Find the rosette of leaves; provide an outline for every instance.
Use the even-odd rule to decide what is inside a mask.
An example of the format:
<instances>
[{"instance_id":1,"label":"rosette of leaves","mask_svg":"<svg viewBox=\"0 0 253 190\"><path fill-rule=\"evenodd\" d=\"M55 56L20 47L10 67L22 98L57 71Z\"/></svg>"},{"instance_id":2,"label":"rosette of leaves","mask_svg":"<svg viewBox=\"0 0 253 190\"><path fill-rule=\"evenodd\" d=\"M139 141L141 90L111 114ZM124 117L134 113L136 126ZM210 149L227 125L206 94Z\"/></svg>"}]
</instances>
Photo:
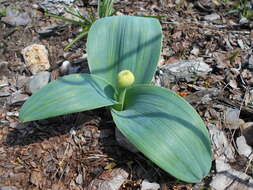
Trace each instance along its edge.
<instances>
[{"instance_id":1,"label":"rosette of leaves","mask_svg":"<svg viewBox=\"0 0 253 190\"><path fill-rule=\"evenodd\" d=\"M52 117L70 113L83 111L107 106L110 110L114 121L117 127L129 141L147 157L161 168L177 178L187 182L199 182L202 178L208 174L211 166L211 152L209 136L204 123L193 107L182 98L175 93L167 89L155 86L150 84L155 71L160 56L162 36L161 27L157 19L129 16L115 16L97 20L92 26L89 32L87 44L88 62L91 74L74 74L63 77L50 83L46 86L40 89L27 100L21 109L20 114L20 120L24 122Z\"/></svg>"}]
</instances>

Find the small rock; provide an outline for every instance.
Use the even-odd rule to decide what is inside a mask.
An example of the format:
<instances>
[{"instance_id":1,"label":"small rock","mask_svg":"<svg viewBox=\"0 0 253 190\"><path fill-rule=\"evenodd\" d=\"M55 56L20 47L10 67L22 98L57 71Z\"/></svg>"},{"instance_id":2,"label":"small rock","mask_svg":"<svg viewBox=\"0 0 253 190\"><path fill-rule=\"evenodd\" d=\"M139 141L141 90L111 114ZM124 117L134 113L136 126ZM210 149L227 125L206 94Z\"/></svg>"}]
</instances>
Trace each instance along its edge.
<instances>
[{"instance_id":1,"label":"small rock","mask_svg":"<svg viewBox=\"0 0 253 190\"><path fill-rule=\"evenodd\" d=\"M209 21L214 21L220 19L220 16L216 13L215 13L208 15L204 16L204 20Z\"/></svg>"},{"instance_id":2,"label":"small rock","mask_svg":"<svg viewBox=\"0 0 253 190\"><path fill-rule=\"evenodd\" d=\"M65 60L62 64L60 68L60 71L62 75L64 75L68 74L69 70L69 69L71 66L70 62L67 60Z\"/></svg>"},{"instance_id":3,"label":"small rock","mask_svg":"<svg viewBox=\"0 0 253 190\"><path fill-rule=\"evenodd\" d=\"M253 179L249 176L244 173L237 171L233 169L228 169L230 170L225 170L221 172L218 172L218 174L214 176L212 182L210 183L210 187L214 190L253 190Z\"/></svg>"},{"instance_id":4,"label":"small rock","mask_svg":"<svg viewBox=\"0 0 253 190\"><path fill-rule=\"evenodd\" d=\"M174 82L181 81L185 81L189 82L196 81L198 77L202 76L202 77L206 75L208 72L212 71L212 69L209 65L204 62L202 58L196 58L198 59L190 60L186 60L174 62L175 63L166 64L158 68L157 77L160 78L161 86L167 86L169 83Z\"/></svg>"},{"instance_id":5,"label":"small rock","mask_svg":"<svg viewBox=\"0 0 253 190\"><path fill-rule=\"evenodd\" d=\"M90 184L88 187L88 190L94 190L92 189L101 190L119 190L120 186L126 181L129 175L125 170L118 168L111 170L107 170L102 173L99 177L101 179L94 179Z\"/></svg>"},{"instance_id":6,"label":"small rock","mask_svg":"<svg viewBox=\"0 0 253 190\"><path fill-rule=\"evenodd\" d=\"M69 5L75 1L76 0L43 0L43 1L39 3L39 6L43 9L49 13L54 14L55 14L59 15L64 13L64 7L65 5Z\"/></svg>"},{"instance_id":7,"label":"small rock","mask_svg":"<svg viewBox=\"0 0 253 190\"><path fill-rule=\"evenodd\" d=\"M15 92L17 93L13 93L12 96L8 97L9 98L8 101L11 105L12 104L22 103L28 99L28 95L19 93L20 92Z\"/></svg>"},{"instance_id":8,"label":"small rock","mask_svg":"<svg viewBox=\"0 0 253 190\"><path fill-rule=\"evenodd\" d=\"M246 140L244 136L241 136L237 138L236 141L237 146L238 150L238 152L239 154L244 156L248 158L253 157L253 154L252 149L246 142Z\"/></svg>"},{"instance_id":9,"label":"small rock","mask_svg":"<svg viewBox=\"0 0 253 190\"><path fill-rule=\"evenodd\" d=\"M11 112L6 112L7 117L8 116L12 116L17 117L19 116L19 112L17 111L13 111Z\"/></svg>"},{"instance_id":10,"label":"small rock","mask_svg":"<svg viewBox=\"0 0 253 190\"><path fill-rule=\"evenodd\" d=\"M252 54L249 58L248 63L248 69L253 70L253 56Z\"/></svg>"},{"instance_id":11,"label":"small rock","mask_svg":"<svg viewBox=\"0 0 253 190\"><path fill-rule=\"evenodd\" d=\"M63 3L69 5L75 1L76 0L47 0L50 2L56 2Z\"/></svg>"},{"instance_id":12,"label":"small rock","mask_svg":"<svg viewBox=\"0 0 253 190\"><path fill-rule=\"evenodd\" d=\"M81 173L79 173L75 180L76 183L80 185L83 183L83 177Z\"/></svg>"},{"instance_id":13,"label":"small rock","mask_svg":"<svg viewBox=\"0 0 253 190\"><path fill-rule=\"evenodd\" d=\"M232 147L231 143L229 143L226 136L222 130L217 129L215 125L209 124L208 126L211 140L212 142L212 150L214 159L218 159L219 157L224 156L226 159L226 161L234 161L234 152L235 152L233 147Z\"/></svg>"},{"instance_id":14,"label":"small rock","mask_svg":"<svg viewBox=\"0 0 253 190\"><path fill-rule=\"evenodd\" d=\"M0 90L0 97L7 97L11 95L11 93L7 92L1 92Z\"/></svg>"},{"instance_id":15,"label":"small rock","mask_svg":"<svg viewBox=\"0 0 253 190\"><path fill-rule=\"evenodd\" d=\"M141 190L156 190L160 189L160 185L157 183L150 183L148 180L144 179L141 185Z\"/></svg>"},{"instance_id":16,"label":"small rock","mask_svg":"<svg viewBox=\"0 0 253 190\"><path fill-rule=\"evenodd\" d=\"M226 156L223 156L219 157L219 158L215 160L216 171L217 173L231 169L231 166L226 162L224 161L226 160L225 157Z\"/></svg>"},{"instance_id":17,"label":"small rock","mask_svg":"<svg viewBox=\"0 0 253 190\"><path fill-rule=\"evenodd\" d=\"M6 16L1 18L1 21L12 26L25 26L31 22L31 19L28 13L24 12L21 12L15 9L7 8L6 12Z\"/></svg>"},{"instance_id":18,"label":"small rock","mask_svg":"<svg viewBox=\"0 0 253 190\"><path fill-rule=\"evenodd\" d=\"M61 26L54 24L53 24L49 26L41 27L38 31L38 32L41 36L46 37L50 36L54 34L58 34L60 31L64 29L64 27L68 26L66 25Z\"/></svg>"},{"instance_id":19,"label":"small rock","mask_svg":"<svg viewBox=\"0 0 253 190\"><path fill-rule=\"evenodd\" d=\"M77 59L72 61L71 62L67 60L62 63L60 69L61 76L62 75L64 75L78 73L89 73L88 70L89 72L88 65L86 59L87 58L79 58L81 59Z\"/></svg>"},{"instance_id":20,"label":"small rock","mask_svg":"<svg viewBox=\"0 0 253 190\"><path fill-rule=\"evenodd\" d=\"M140 151L136 148L135 147L132 143L130 143L126 137L116 128L115 129L115 136L116 140L120 146L130 151L130 152L137 153Z\"/></svg>"},{"instance_id":21,"label":"small rock","mask_svg":"<svg viewBox=\"0 0 253 190\"><path fill-rule=\"evenodd\" d=\"M10 126L10 127L18 130L22 130L26 128L27 128L27 124L14 122L15 123L11 123Z\"/></svg>"},{"instance_id":22,"label":"small rock","mask_svg":"<svg viewBox=\"0 0 253 190\"><path fill-rule=\"evenodd\" d=\"M12 186L2 186L1 188L0 186L0 190L18 190L16 187Z\"/></svg>"},{"instance_id":23,"label":"small rock","mask_svg":"<svg viewBox=\"0 0 253 190\"><path fill-rule=\"evenodd\" d=\"M243 41L240 39L238 39L237 42L239 46L242 50L246 48L245 47Z\"/></svg>"},{"instance_id":24,"label":"small rock","mask_svg":"<svg viewBox=\"0 0 253 190\"><path fill-rule=\"evenodd\" d=\"M225 123L227 128L236 129L238 129L240 125L239 114L240 116L240 110L235 108L236 109L230 108L229 108L225 111L224 115L225 119L224 117Z\"/></svg>"},{"instance_id":25,"label":"small rock","mask_svg":"<svg viewBox=\"0 0 253 190\"><path fill-rule=\"evenodd\" d=\"M246 17L242 17L239 22L240 25L248 24L249 22L249 21Z\"/></svg>"},{"instance_id":26,"label":"small rock","mask_svg":"<svg viewBox=\"0 0 253 190\"><path fill-rule=\"evenodd\" d=\"M199 91L197 91L191 94L184 97L184 99L188 102L193 105L198 104L207 104L219 95L220 92L221 91L216 88L211 88L205 89L205 88L203 89L199 89Z\"/></svg>"},{"instance_id":27,"label":"small rock","mask_svg":"<svg viewBox=\"0 0 253 190\"><path fill-rule=\"evenodd\" d=\"M41 73L37 73L32 79L29 83L27 89L27 90L29 93L33 93L37 91L39 89L48 84L48 83L50 79L50 73L48 72L39 72Z\"/></svg>"},{"instance_id":28,"label":"small rock","mask_svg":"<svg viewBox=\"0 0 253 190\"><path fill-rule=\"evenodd\" d=\"M194 46L190 53L196 56L200 55L199 54L199 48L198 48Z\"/></svg>"},{"instance_id":29,"label":"small rock","mask_svg":"<svg viewBox=\"0 0 253 190\"><path fill-rule=\"evenodd\" d=\"M24 58L25 62L29 69L33 74L44 71L50 68L50 66L48 58L48 52L44 45L37 44L33 44L23 49L21 52Z\"/></svg>"}]
</instances>

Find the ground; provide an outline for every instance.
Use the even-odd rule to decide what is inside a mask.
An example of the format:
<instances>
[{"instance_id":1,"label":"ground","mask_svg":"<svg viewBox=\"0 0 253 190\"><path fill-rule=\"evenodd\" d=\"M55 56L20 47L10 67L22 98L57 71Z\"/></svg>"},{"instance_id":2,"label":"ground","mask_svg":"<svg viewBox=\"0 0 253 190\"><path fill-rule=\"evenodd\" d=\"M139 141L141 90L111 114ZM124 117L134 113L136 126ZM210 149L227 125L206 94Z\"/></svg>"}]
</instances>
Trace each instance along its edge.
<instances>
[{"instance_id":1,"label":"ground","mask_svg":"<svg viewBox=\"0 0 253 190\"><path fill-rule=\"evenodd\" d=\"M191 189L196 184L189 184L181 182L170 176L149 161L141 154L134 154L121 147L115 139L114 124L106 108L57 117L50 119L22 124L18 119L18 114L21 106L29 94L26 89L27 80L33 75L26 66L21 51L26 47L35 43L44 45L49 52L51 80L55 79L61 75L60 70L63 61L67 60L79 67L77 72L87 71L87 62L84 56L86 52L85 39L79 41L70 49L64 52L64 47L80 32L79 27L71 25L45 15L45 11L38 6L39 0L7 0L0 0L0 10L9 7L29 14L31 21L27 26L12 26L0 21L0 154L0 186L14 186L19 189L92 189L91 182L95 179L106 180L111 171L118 167L127 171L128 176L120 188L126 190L140 189L143 178L160 184L162 190L175 189ZM251 103L253 99L253 94L251 90L253 83L252 77L253 59L252 51L253 47L253 22L249 19L247 23L242 23L240 13L228 14L231 9L228 4L221 1L180 1L169 0L151 1L121 0L115 4L116 14L158 16L164 33L160 67L177 61L201 58L212 70L190 81L182 80L164 82L162 85L178 93L193 105L207 125L210 130L213 126L225 133L229 146L232 146L232 158L228 161L231 167L248 175L253 176L252 168L250 159L240 155L235 141L238 136L244 135L249 145L253 145L250 141L252 130L242 127L252 122L253 107ZM240 121L238 125L232 122L230 127L224 118L230 107L240 112ZM73 4L81 10L96 9L96 3L77 0ZM209 189L211 180L216 173L215 161L209 175L204 179L200 186ZM44 35L38 33L46 27L56 25L51 33ZM215 19L204 17L214 12L220 16ZM214 161L218 157L214 152ZM208 95L207 101L202 99Z\"/></svg>"}]
</instances>

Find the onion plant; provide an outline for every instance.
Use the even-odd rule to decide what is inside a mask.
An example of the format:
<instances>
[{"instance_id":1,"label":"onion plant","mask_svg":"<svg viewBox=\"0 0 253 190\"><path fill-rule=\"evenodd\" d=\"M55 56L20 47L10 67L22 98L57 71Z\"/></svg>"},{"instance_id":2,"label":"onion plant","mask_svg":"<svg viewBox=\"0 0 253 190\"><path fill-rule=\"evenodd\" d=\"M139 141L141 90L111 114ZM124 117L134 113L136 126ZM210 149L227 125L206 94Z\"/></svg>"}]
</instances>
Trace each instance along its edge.
<instances>
[{"instance_id":1,"label":"onion plant","mask_svg":"<svg viewBox=\"0 0 253 190\"><path fill-rule=\"evenodd\" d=\"M157 19L131 16L114 16L97 20L92 26L89 32L87 43L88 63L91 74L73 74L62 77L35 92L25 103L22 107L20 113L20 121L25 122L36 120L103 107L109 107L116 126L128 140L148 158L165 171L179 179L188 182L199 182L202 178L208 174L211 166L211 152L209 135L204 123L194 108L181 97L170 90L160 87L152 85L151 82L160 56L162 36L161 25Z\"/></svg>"}]
</instances>

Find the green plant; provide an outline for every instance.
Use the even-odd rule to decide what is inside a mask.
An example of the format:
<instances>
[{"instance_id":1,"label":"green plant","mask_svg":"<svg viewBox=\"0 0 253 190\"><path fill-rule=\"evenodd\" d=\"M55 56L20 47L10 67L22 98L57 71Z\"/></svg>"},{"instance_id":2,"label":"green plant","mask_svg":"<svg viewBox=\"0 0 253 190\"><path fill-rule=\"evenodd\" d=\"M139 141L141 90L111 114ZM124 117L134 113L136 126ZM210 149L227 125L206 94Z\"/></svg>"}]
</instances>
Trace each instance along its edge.
<instances>
[{"instance_id":1,"label":"green plant","mask_svg":"<svg viewBox=\"0 0 253 190\"><path fill-rule=\"evenodd\" d=\"M68 22L72 24L81 26L82 27L82 31L76 36L74 40L69 43L64 49L65 50L67 50L72 47L75 43L83 38L87 35L89 30L91 26L97 19L94 12L90 9L88 9L88 14L87 16L83 16L79 11L68 6L65 6L65 11L78 19L78 21L73 19L71 19L58 15L46 13L46 15L54 18L59 19L63 21ZM113 6L114 0L98 0L98 17L101 18L111 16L114 14L113 10Z\"/></svg>"},{"instance_id":2,"label":"green plant","mask_svg":"<svg viewBox=\"0 0 253 190\"><path fill-rule=\"evenodd\" d=\"M226 0L228 1L224 1L224 2L229 4L230 5L230 9L231 9L226 15L235 13L239 13L241 17L245 17L249 19L252 18L253 18L253 2L251 2L248 0L240 0L232 1Z\"/></svg>"},{"instance_id":3,"label":"green plant","mask_svg":"<svg viewBox=\"0 0 253 190\"><path fill-rule=\"evenodd\" d=\"M91 74L74 74L63 77L55 81L40 89L28 99L22 107L20 113L20 120L24 122L52 117L65 114L93 109L106 106L110 109L114 121L117 127L131 143L135 145L141 152L160 167L177 178L189 182L198 182L209 172L211 165L211 152L209 136L203 121L191 105L175 93L167 89L155 86L150 84L153 76L160 56L162 35L161 26L157 19L131 16L116 16L100 19L93 24L89 32L87 42L88 62Z\"/></svg>"},{"instance_id":4,"label":"green plant","mask_svg":"<svg viewBox=\"0 0 253 190\"><path fill-rule=\"evenodd\" d=\"M0 18L6 16L6 8L0 8Z\"/></svg>"}]
</instances>

